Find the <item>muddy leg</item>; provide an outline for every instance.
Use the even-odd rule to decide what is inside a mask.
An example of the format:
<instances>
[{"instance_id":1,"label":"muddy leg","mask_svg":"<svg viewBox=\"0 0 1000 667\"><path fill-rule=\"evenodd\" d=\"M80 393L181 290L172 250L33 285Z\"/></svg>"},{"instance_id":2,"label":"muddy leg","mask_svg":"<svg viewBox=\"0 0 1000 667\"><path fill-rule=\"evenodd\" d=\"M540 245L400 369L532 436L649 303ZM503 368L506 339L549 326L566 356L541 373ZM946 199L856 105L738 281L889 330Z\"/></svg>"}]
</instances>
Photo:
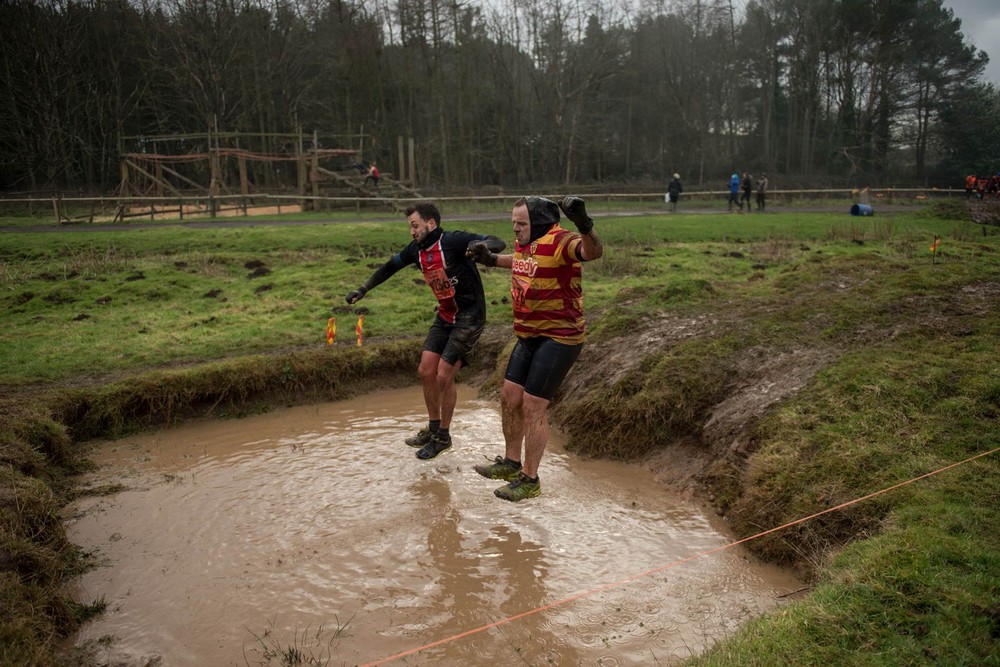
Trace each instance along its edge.
<instances>
[{"instance_id":1,"label":"muddy leg","mask_svg":"<svg viewBox=\"0 0 1000 667\"><path fill-rule=\"evenodd\" d=\"M524 393L523 387L505 379L500 398L503 433L505 441L505 456L512 461L521 461L523 456L521 450L525 425L524 421L523 404Z\"/></svg>"},{"instance_id":2,"label":"muddy leg","mask_svg":"<svg viewBox=\"0 0 1000 667\"><path fill-rule=\"evenodd\" d=\"M460 359L454 364L450 364L442 358L437 367L437 394L439 398L440 414L440 428L445 429L450 428L450 424L457 401L457 391L455 383L455 377L462 364Z\"/></svg>"},{"instance_id":3,"label":"muddy leg","mask_svg":"<svg viewBox=\"0 0 1000 667\"><path fill-rule=\"evenodd\" d=\"M522 400L523 406L525 455L522 470L527 475L532 478L537 477L537 473L547 442L548 429L547 414L548 400L525 393Z\"/></svg>"},{"instance_id":4,"label":"muddy leg","mask_svg":"<svg viewBox=\"0 0 1000 667\"><path fill-rule=\"evenodd\" d=\"M441 416L441 399L437 377L440 355L424 349L418 369L418 374L421 379L424 398L429 420L439 420Z\"/></svg>"}]
</instances>

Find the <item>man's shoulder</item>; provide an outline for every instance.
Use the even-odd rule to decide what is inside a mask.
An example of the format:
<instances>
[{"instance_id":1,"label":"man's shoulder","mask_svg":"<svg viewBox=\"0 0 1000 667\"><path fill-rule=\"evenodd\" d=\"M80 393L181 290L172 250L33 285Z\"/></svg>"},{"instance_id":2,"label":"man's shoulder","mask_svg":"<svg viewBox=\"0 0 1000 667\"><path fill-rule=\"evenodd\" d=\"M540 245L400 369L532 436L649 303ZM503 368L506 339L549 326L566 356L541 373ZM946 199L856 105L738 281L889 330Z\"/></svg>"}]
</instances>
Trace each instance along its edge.
<instances>
[{"instance_id":1,"label":"man's shoulder","mask_svg":"<svg viewBox=\"0 0 1000 667\"><path fill-rule=\"evenodd\" d=\"M447 242L461 242L480 237L479 235L463 230L457 229L459 230L451 230L443 231L442 236L442 241Z\"/></svg>"}]
</instances>

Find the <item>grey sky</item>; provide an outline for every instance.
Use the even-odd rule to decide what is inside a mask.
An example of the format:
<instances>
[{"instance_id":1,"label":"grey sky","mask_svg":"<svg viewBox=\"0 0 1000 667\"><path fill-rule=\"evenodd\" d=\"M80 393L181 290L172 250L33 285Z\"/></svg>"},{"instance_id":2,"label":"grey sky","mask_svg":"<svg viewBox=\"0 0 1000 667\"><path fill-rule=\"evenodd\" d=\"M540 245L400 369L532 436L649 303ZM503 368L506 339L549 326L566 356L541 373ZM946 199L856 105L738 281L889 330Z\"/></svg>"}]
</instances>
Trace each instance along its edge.
<instances>
[{"instance_id":1,"label":"grey sky","mask_svg":"<svg viewBox=\"0 0 1000 667\"><path fill-rule=\"evenodd\" d=\"M984 79L1000 88L1000 0L944 0L944 6L952 9L956 17L962 20L961 30L969 42L987 53L991 59L984 72Z\"/></svg>"}]
</instances>

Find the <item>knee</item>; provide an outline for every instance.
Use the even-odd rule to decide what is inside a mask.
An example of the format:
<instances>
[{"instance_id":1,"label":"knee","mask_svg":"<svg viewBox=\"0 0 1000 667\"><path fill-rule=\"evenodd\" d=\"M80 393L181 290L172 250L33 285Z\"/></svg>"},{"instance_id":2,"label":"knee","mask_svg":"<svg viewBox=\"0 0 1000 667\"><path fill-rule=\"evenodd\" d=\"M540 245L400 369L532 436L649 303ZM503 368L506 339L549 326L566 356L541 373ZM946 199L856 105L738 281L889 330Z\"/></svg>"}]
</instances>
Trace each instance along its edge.
<instances>
[{"instance_id":1,"label":"knee","mask_svg":"<svg viewBox=\"0 0 1000 667\"><path fill-rule=\"evenodd\" d=\"M525 417L529 419L540 419L544 417L549 404L548 400L528 394L524 394L522 400Z\"/></svg>"},{"instance_id":2,"label":"knee","mask_svg":"<svg viewBox=\"0 0 1000 667\"><path fill-rule=\"evenodd\" d=\"M418 374L422 381L427 381L433 379L437 374L437 369L436 364L421 362L418 368Z\"/></svg>"},{"instance_id":3,"label":"knee","mask_svg":"<svg viewBox=\"0 0 1000 667\"><path fill-rule=\"evenodd\" d=\"M436 375L436 381L440 389L444 390L455 384L455 378L454 374L446 371L438 371Z\"/></svg>"},{"instance_id":4,"label":"knee","mask_svg":"<svg viewBox=\"0 0 1000 667\"><path fill-rule=\"evenodd\" d=\"M501 391L500 400L502 410L507 411L520 409L523 401L523 390L520 386L509 383L505 383Z\"/></svg>"},{"instance_id":5,"label":"knee","mask_svg":"<svg viewBox=\"0 0 1000 667\"><path fill-rule=\"evenodd\" d=\"M443 388L454 384L457 373L462 364L460 359L453 364L448 362L442 358L433 370L436 374L436 379L439 386Z\"/></svg>"}]
</instances>

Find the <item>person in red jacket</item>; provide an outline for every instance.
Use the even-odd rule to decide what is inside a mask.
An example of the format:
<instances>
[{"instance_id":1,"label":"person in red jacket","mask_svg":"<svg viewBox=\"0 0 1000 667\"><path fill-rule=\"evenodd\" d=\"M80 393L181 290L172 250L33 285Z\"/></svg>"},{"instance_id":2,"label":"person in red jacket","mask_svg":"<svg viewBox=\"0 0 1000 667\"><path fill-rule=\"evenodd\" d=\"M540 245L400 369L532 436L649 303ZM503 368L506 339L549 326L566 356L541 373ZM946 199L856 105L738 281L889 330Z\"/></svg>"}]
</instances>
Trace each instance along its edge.
<instances>
[{"instance_id":1,"label":"person in red jacket","mask_svg":"<svg viewBox=\"0 0 1000 667\"><path fill-rule=\"evenodd\" d=\"M363 183L363 187L367 185L370 179L372 181L376 190L378 190L378 186L380 178L380 173L378 169L376 164L373 162L370 166L367 174L365 178Z\"/></svg>"},{"instance_id":2,"label":"person in red jacket","mask_svg":"<svg viewBox=\"0 0 1000 667\"><path fill-rule=\"evenodd\" d=\"M974 174L966 175L965 184L966 199L970 198L976 189L977 182L977 178Z\"/></svg>"}]
</instances>

